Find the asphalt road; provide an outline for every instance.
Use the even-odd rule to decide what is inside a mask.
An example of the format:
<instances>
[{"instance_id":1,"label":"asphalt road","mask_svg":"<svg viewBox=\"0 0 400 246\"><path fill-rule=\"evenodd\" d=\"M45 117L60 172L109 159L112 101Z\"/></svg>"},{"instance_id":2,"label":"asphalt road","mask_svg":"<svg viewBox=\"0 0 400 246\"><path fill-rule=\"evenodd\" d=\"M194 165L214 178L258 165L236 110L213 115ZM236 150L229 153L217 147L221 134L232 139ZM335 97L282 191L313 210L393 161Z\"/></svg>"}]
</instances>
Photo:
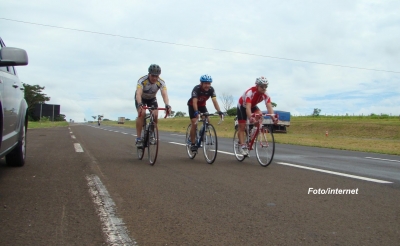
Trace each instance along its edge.
<instances>
[{"instance_id":1,"label":"asphalt road","mask_svg":"<svg viewBox=\"0 0 400 246\"><path fill-rule=\"evenodd\" d=\"M4 161L0 160L0 218L1 224L0 245L221 245L398 245L400 236L400 157L394 156L286 145L277 145L274 161L268 168L261 167L254 156L239 163L232 154L231 139L219 139L219 153L214 164L210 165L205 162L201 150L193 161L187 157L182 134L162 133L157 163L153 166L148 165L147 154L142 161L137 160L133 129L74 124L69 127L28 130L27 164L21 168L7 168ZM340 190L347 190L355 194L313 194Z\"/></svg>"}]
</instances>

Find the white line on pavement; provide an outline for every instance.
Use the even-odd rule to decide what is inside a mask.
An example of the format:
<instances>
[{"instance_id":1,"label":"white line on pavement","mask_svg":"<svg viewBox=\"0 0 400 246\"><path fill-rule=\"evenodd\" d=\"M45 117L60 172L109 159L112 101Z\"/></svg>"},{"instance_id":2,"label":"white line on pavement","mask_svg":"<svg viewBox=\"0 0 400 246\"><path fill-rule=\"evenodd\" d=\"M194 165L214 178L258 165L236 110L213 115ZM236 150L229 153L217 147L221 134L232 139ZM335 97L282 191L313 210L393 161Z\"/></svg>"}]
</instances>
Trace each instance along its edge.
<instances>
[{"instance_id":1,"label":"white line on pavement","mask_svg":"<svg viewBox=\"0 0 400 246\"><path fill-rule=\"evenodd\" d=\"M335 175L347 177L357 179L373 182L380 183L385 183L387 184L392 183L392 182L381 180L364 177L360 176L337 172L331 171L315 168L298 165L289 163L281 162L276 162L277 164L289 166L299 168L315 171L332 174ZM217 151L224 154L234 155L234 153L227 152L223 151ZM185 145L186 144L174 142L169 142L169 143L181 145Z\"/></svg>"},{"instance_id":2,"label":"white line on pavement","mask_svg":"<svg viewBox=\"0 0 400 246\"><path fill-rule=\"evenodd\" d=\"M400 161L396 160L386 159L378 158L368 157L364 157L368 159L380 160L394 162L399 162L400 164Z\"/></svg>"},{"instance_id":3,"label":"white line on pavement","mask_svg":"<svg viewBox=\"0 0 400 246\"><path fill-rule=\"evenodd\" d=\"M331 171L315 168L297 165L289 163L281 162L276 162L277 164L289 166L299 168L315 171L341 176L357 179L374 182L379 183L392 183L392 182L381 180L364 177L360 176L352 175L344 173L337 172Z\"/></svg>"},{"instance_id":4,"label":"white line on pavement","mask_svg":"<svg viewBox=\"0 0 400 246\"><path fill-rule=\"evenodd\" d=\"M76 152L84 152L83 149L79 143L74 143L74 147Z\"/></svg>"},{"instance_id":5,"label":"white line on pavement","mask_svg":"<svg viewBox=\"0 0 400 246\"><path fill-rule=\"evenodd\" d=\"M109 245L137 245L137 242L129 237L127 229L125 225L121 219L117 217L116 213L115 204L112 199L107 190L97 175L87 175L86 178L88 182L89 190L90 194L92 195L93 201L97 206L97 210L101 220L103 224L103 231L107 237L107 241Z\"/></svg>"}]
</instances>

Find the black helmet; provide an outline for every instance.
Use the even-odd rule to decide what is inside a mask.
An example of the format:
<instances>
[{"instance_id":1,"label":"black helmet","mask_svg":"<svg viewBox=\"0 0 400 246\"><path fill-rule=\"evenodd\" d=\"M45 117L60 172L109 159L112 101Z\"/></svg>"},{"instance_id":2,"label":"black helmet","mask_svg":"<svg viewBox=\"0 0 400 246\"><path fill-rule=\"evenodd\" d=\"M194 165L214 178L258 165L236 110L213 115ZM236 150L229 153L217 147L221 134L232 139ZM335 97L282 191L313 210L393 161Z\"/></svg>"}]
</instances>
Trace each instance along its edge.
<instances>
[{"instance_id":1,"label":"black helmet","mask_svg":"<svg viewBox=\"0 0 400 246\"><path fill-rule=\"evenodd\" d=\"M151 75L160 75L161 73L161 69L159 65L155 64L151 64L148 69L148 70Z\"/></svg>"}]
</instances>

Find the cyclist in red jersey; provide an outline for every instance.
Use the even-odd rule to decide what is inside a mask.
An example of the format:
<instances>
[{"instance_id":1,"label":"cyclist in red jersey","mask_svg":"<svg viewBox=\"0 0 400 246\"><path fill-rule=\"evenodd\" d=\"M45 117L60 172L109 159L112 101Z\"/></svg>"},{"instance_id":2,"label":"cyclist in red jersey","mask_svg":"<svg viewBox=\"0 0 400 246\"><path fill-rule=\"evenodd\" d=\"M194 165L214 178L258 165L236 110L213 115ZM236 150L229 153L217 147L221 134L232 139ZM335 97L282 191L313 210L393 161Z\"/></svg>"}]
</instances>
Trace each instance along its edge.
<instances>
[{"instance_id":1,"label":"cyclist in red jersey","mask_svg":"<svg viewBox=\"0 0 400 246\"><path fill-rule=\"evenodd\" d=\"M191 137L191 151L196 153L197 149L197 145L196 147L195 142L196 127L195 127L198 115L202 113L208 112L206 106L206 101L211 97L213 103L215 108L220 116L224 115L220 110L220 108L216 96L214 88L211 86L212 80L211 76L207 75L200 76L200 84L195 86L192 91L191 97L188 102L189 115L191 122L190 139Z\"/></svg>"},{"instance_id":2,"label":"cyclist in red jersey","mask_svg":"<svg viewBox=\"0 0 400 246\"><path fill-rule=\"evenodd\" d=\"M257 122L255 118L250 116L253 114L251 113L262 114L261 110L257 106L258 103L264 101L267 109L270 114L274 113L272 106L270 97L266 91L269 83L265 77L258 77L255 82L256 85L246 90L244 94L240 98L237 107L237 114L239 126L238 129L238 135L239 141L241 145L241 154L248 155L248 150L245 142L244 144L246 123L247 119L252 123ZM278 119L274 118L273 120L275 124Z\"/></svg>"}]
</instances>

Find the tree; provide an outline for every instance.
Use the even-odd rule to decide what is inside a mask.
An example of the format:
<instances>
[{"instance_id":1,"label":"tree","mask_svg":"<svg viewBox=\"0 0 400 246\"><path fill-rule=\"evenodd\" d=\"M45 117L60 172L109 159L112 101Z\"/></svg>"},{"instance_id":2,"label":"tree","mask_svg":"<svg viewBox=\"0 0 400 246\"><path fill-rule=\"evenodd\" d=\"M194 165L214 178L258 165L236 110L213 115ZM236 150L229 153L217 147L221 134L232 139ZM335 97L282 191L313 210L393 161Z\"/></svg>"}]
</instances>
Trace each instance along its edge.
<instances>
[{"instance_id":1,"label":"tree","mask_svg":"<svg viewBox=\"0 0 400 246\"><path fill-rule=\"evenodd\" d=\"M65 117L67 117L63 114L59 114L59 115L55 117L54 121L66 121Z\"/></svg>"},{"instance_id":2,"label":"tree","mask_svg":"<svg viewBox=\"0 0 400 246\"><path fill-rule=\"evenodd\" d=\"M314 109L312 116L319 116L321 111L321 109L315 108Z\"/></svg>"},{"instance_id":3,"label":"tree","mask_svg":"<svg viewBox=\"0 0 400 246\"><path fill-rule=\"evenodd\" d=\"M231 108L226 111L229 116L236 116L237 114L237 108L233 107L234 108Z\"/></svg>"},{"instance_id":4,"label":"tree","mask_svg":"<svg viewBox=\"0 0 400 246\"><path fill-rule=\"evenodd\" d=\"M273 108L277 106L277 104L273 102L271 102L271 104Z\"/></svg>"},{"instance_id":5,"label":"tree","mask_svg":"<svg viewBox=\"0 0 400 246\"><path fill-rule=\"evenodd\" d=\"M175 113L175 117L183 117L187 114L184 112L179 111Z\"/></svg>"},{"instance_id":6,"label":"tree","mask_svg":"<svg viewBox=\"0 0 400 246\"><path fill-rule=\"evenodd\" d=\"M170 118L174 117L175 113L175 111L171 111L169 115L169 117L172 117Z\"/></svg>"},{"instance_id":7,"label":"tree","mask_svg":"<svg viewBox=\"0 0 400 246\"><path fill-rule=\"evenodd\" d=\"M222 100L221 98L223 106L226 112L230 109L233 102L233 96L231 95L226 94L228 93L223 93L222 96Z\"/></svg>"},{"instance_id":8,"label":"tree","mask_svg":"<svg viewBox=\"0 0 400 246\"><path fill-rule=\"evenodd\" d=\"M23 83L24 89L24 96L26 101L28 105L28 115L33 119L34 119L34 115L35 105L41 103L45 103L45 102L50 100L50 97L47 97L46 94L42 93L42 92L45 88L38 85L31 85Z\"/></svg>"}]
</instances>

